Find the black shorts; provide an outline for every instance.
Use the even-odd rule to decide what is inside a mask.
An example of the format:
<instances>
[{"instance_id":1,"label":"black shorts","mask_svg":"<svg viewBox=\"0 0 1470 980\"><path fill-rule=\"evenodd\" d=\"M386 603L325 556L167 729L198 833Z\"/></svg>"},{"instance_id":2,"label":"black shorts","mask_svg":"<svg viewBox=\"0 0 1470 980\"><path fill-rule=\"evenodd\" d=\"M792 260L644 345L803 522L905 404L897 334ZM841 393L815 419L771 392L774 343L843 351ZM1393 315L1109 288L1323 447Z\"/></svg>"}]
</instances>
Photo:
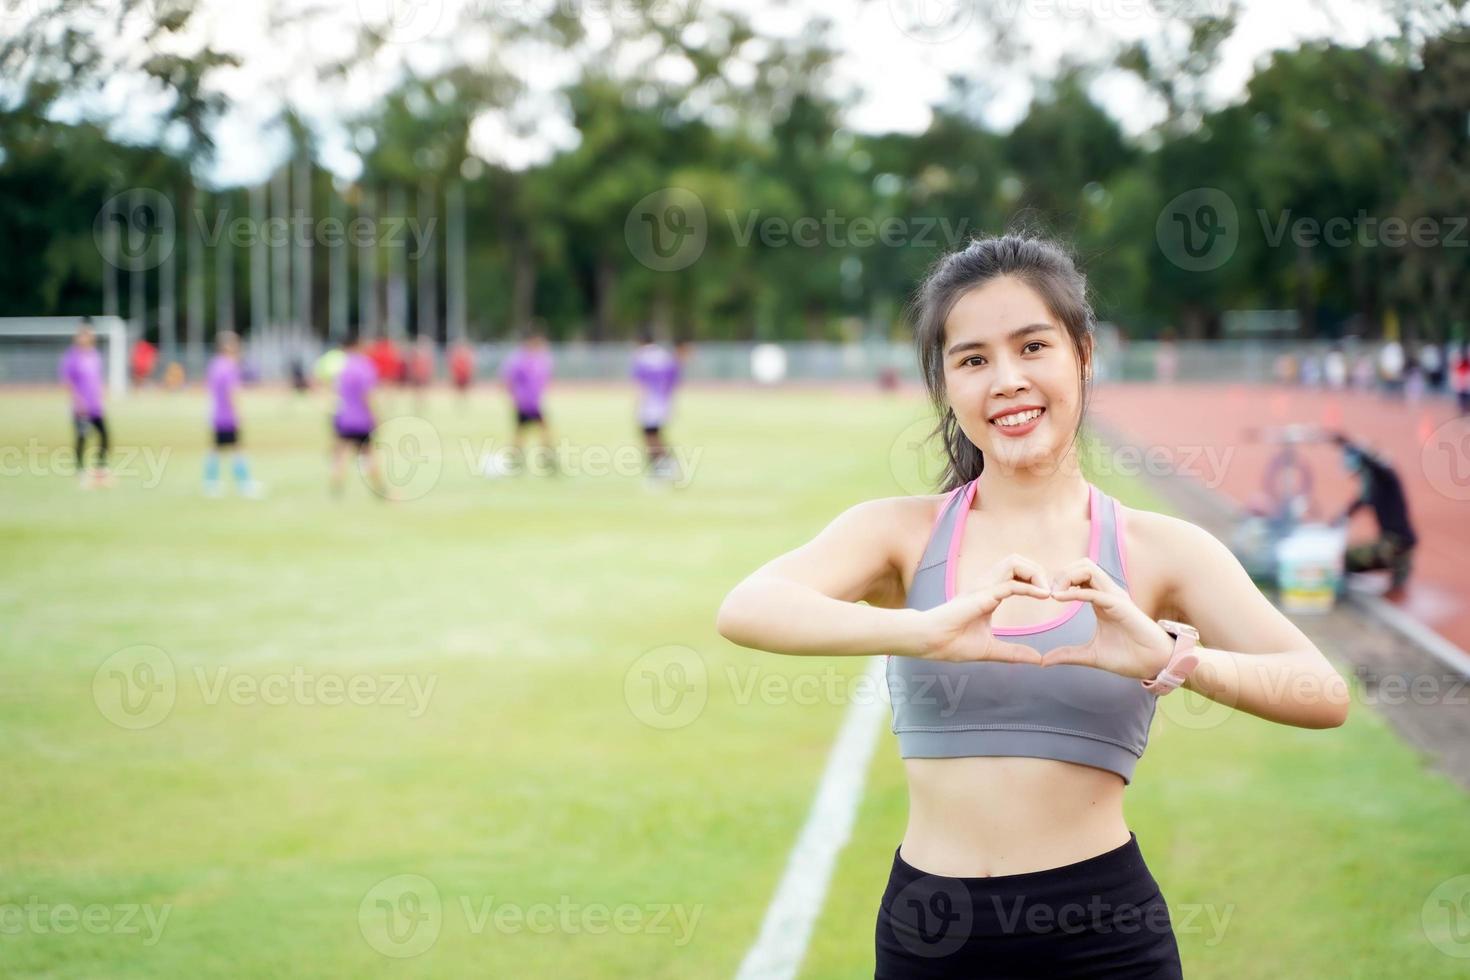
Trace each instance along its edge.
<instances>
[{"instance_id":1,"label":"black shorts","mask_svg":"<svg viewBox=\"0 0 1470 980\"><path fill-rule=\"evenodd\" d=\"M372 436L372 429L362 430L346 428L334 420L333 426L337 439L353 443L361 450L367 448Z\"/></svg>"},{"instance_id":2,"label":"black shorts","mask_svg":"<svg viewBox=\"0 0 1470 980\"><path fill-rule=\"evenodd\" d=\"M643 425L642 430L643 434L647 436L655 436L660 435L662 426L656 425Z\"/></svg>"},{"instance_id":3,"label":"black shorts","mask_svg":"<svg viewBox=\"0 0 1470 980\"><path fill-rule=\"evenodd\" d=\"M73 423L78 437L84 438L89 428L96 429L100 434L103 430L105 424L103 415L92 415L84 413L73 413Z\"/></svg>"},{"instance_id":4,"label":"black shorts","mask_svg":"<svg viewBox=\"0 0 1470 980\"><path fill-rule=\"evenodd\" d=\"M1180 980L1183 972L1168 907L1138 848L1136 837L1131 831L1128 842L1100 855L1057 868L1019 874L969 878L929 875L907 864L896 849L890 877L877 917L875 980L908 980L912 978L1037 978L1092 977Z\"/></svg>"},{"instance_id":5,"label":"black shorts","mask_svg":"<svg viewBox=\"0 0 1470 980\"><path fill-rule=\"evenodd\" d=\"M231 429L217 428L214 431L214 444L217 448L221 447L234 446L239 443L239 436L238 429L230 428Z\"/></svg>"},{"instance_id":6,"label":"black shorts","mask_svg":"<svg viewBox=\"0 0 1470 980\"><path fill-rule=\"evenodd\" d=\"M516 413L516 424L518 428L533 423L538 423L545 424L542 414L539 409L534 411L527 411L517 408Z\"/></svg>"}]
</instances>

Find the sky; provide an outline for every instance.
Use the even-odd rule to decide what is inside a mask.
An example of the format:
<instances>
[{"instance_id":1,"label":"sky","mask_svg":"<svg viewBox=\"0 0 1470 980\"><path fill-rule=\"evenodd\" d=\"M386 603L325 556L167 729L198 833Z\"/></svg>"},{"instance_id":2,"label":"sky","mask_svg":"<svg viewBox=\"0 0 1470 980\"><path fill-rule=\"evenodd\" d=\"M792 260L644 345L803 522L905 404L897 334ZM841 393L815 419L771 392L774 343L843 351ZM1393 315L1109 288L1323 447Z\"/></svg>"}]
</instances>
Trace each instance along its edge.
<instances>
[{"instance_id":1,"label":"sky","mask_svg":"<svg viewBox=\"0 0 1470 980\"><path fill-rule=\"evenodd\" d=\"M217 128L218 154L203 177L213 186L252 183L269 173L285 151L285 137L269 124L286 100L296 107L322 136L320 159L328 169L350 180L361 168L345 121L389 90L402 65L426 72L458 59L474 61L490 56L493 42L486 32L463 29L459 14L494 7L497 13L532 19L554 4L578 14L595 38L626 12L628 0L200 0L185 48L205 38L240 57L243 65L220 74L218 84L235 105ZM983 79L992 95L978 111L987 124L1005 130L1023 116L1033 94L1033 79L1051 74L1066 58L1096 60L1121 43L1165 30L1159 11L1212 8L1224 0L653 0L671 11L736 6L764 33L794 37L817 14L833 20L832 40L841 53L833 73L834 88L856 100L845 122L862 132L922 132L954 72ZM1209 97L1219 105L1239 96L1255 65L1273 50L1324 37L1352 46L1389 32L1391 24L1372 0L1243 0L1243 16L1209 80ZM522 135L496 114L480 118L471 133L471 150L486 160L517 168L537 164L561 148L575 145L576 134L554 92L575 75L575 61L553 50L526 51L509 67L529 85ZM156 132L161 99L136 78L118 75L100 93L62 108L63 115L103 114L118 119L113 131L122 138L147 139ZM1094 83L1093 95L1130 135L1145 131L1159 120L1163 108L1132 78L1113 72ZM319 82L316 69L350 52L362 24L383 25L390 39L377 65L330 86ZM1019 63L998 62L979 29L974 5L984 1L1010 21L1025 54ZM116 39L122 49L141 48L141 21ZM681 64L661 66L673 79Z\"/></svg>"}]
</instances>

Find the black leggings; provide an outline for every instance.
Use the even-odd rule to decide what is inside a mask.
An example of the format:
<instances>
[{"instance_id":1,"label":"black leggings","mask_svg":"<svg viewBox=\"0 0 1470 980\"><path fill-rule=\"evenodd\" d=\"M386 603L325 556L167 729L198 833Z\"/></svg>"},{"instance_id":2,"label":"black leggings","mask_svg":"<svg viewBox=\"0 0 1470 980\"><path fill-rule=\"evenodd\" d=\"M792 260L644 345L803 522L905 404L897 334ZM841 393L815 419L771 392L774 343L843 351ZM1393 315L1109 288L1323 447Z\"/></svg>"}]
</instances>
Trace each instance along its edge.
<instances>
[{"instance_id":1,"label":"black leggings","mask_svg":"<svg viewBox=\"0 0 1470 980\"><path fill-rule=\"evenodd\" d=\"M109 445L108 434L103 416L90 416L79 414L74 416L75 432L75 450L76 466L79 471L84 468L84 457L88 425L96 429L99 437L99 446L98 467L105 467Z\"/></svg>"},{"instance_id":2,"label":"black leggings","mask_svg":"<svg viewBox=\"0 0 1470 980\"><path fill-rule=\"evenodd\" d=\"M1166 902L1144 861L1132 831L1128 842L1100 855L1057 868L1019 874L969 878L930 875L904 862L896 848L891 875L877 916L875 980L962 978L1047 978L1084 977L1182 980L1182 968Z\"/></svg>"}]
</instances>

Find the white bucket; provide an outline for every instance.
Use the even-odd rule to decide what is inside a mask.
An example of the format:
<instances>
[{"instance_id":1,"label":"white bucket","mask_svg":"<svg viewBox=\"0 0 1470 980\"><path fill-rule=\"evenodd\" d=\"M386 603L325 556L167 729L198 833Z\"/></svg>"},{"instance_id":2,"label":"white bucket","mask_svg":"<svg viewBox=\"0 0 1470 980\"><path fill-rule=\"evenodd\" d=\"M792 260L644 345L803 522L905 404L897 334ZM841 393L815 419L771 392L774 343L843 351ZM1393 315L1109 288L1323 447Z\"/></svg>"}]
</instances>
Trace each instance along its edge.
<instances>
[{"instance_id":1,"label":"white bucket","mask_svg":"<svg viewBox=\"0 0 1470 980\"><path fill-rule=\"evenodd\" d=\"M1320 613L1332 610L1342 580L1347 533L1345 528L1336 528L1323 524L1303 524L1276 545L1277 574L1281 609L1290 613Z\"/></svg>"}]
</instances>

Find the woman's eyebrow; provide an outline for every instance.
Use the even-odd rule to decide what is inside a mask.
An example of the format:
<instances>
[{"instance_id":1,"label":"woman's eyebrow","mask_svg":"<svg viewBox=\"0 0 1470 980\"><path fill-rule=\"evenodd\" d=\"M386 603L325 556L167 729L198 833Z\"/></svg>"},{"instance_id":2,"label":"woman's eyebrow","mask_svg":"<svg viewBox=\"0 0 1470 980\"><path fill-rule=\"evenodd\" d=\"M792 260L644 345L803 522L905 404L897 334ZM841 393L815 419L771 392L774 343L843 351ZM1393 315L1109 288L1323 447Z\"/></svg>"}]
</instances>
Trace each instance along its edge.
<instances>
[{"instance_id":1,"label":"woman's eyebrow","mask_svg":"<svg viewBox=\"0 0 1470 980\"><path fill-rule=\"evenodd\" d=\"M1006 340L1013 340L1029 334L1055 330L1054 324L1046 323L1032 323L1013 330L1007 336ZM946 356L973 349L983 349L989 347L988 343L981 341L965 341L952 346L946 351Z\"/></svg>"}]
</instances>

